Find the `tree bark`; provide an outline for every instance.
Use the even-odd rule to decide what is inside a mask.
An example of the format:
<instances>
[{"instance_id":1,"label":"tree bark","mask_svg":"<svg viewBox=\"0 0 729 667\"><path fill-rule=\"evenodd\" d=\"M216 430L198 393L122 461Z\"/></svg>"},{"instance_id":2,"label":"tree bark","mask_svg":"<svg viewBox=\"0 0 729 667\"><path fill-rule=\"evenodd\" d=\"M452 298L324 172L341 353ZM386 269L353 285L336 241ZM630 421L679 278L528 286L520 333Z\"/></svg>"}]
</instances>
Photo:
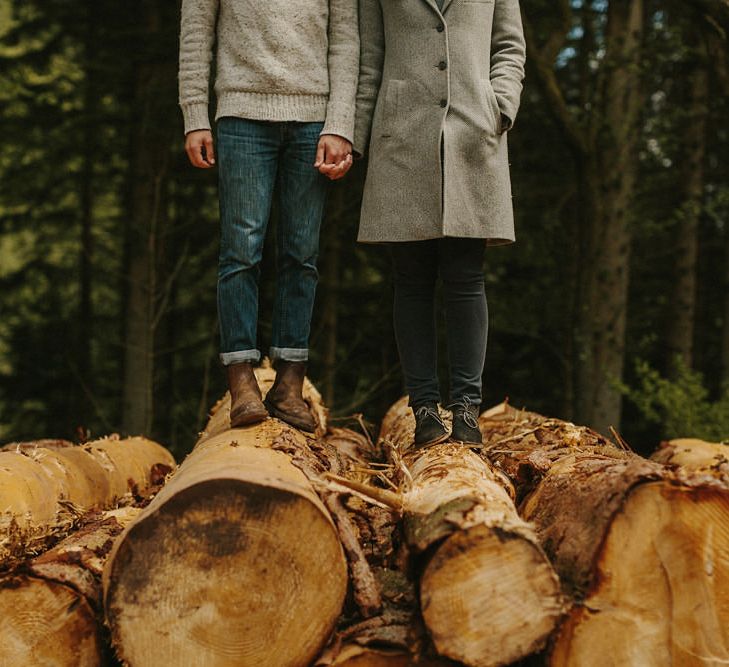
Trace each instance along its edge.
<instances>
[{"instance_id":1,"label":"tree bark","mask_svg":"<svg viewBox=\"0 0 729 667\"><path fill-rule=\"evenodd\" d=\"M175 465L172 455L158 444L141 438L122 440L109 438L80 446L57 446L50 448L17 444L15 451L2 451L0 457L0 568L11 566L20 559L38 552L69 532L86 512L96 509L110 509L130 499L146 496Z\"/></svg>"},{"instance_id":2,"label":"tree bark","mask_svg":"<svg viewBox=\"0 0 729 667\"><path fill-rule=\"evenodd\" d=\"M582 97L591 89L590 104L575 108L569 105L556 74L555 64L574 25L570 3L560 3L562 20L541 45L529 16L523 17L528 39L531 45L530 71L534 76L557 127L575 157L579 208L579 223L575 242L579 249L574 302L574 383L576 401L573 412L579 420L607 433L610 426L619 427L621 415L621 395L616 385L622 377L625 351L625 336L630 257L629 222L637 171L640 121L644 97L640 80L644 5L643 0L611 0L606 6L606 21L596 31L591 23L597 19L598 10L582 11L584 37L580 58L589 60L594 54L588 49L602 50L598 70L582 67L590 76L589 86L583 81ZM600 35L600 43L593 45L593 35Z\"/></svg>"},{"instance_id":3,"label":"tree bark","mask_svg":"<svg viewBox=\"0 0 729 667\"><path fill-rule=\"evenodd\" d=\"M512 479L517 488L523 518L536 524L537 532L562 581L564 589L576 602L552 645L550 665L639 665L648 667L675 664L715 664L729 658L729 608L723 603L729 592L729 487L719 473L694 474L669 468L619 448L588 428L513 409L503 404L483 414L480 421L486 438L485 454Z\"/></svg>"},{"instance_id":4,"label":"tree bark","mask_svg":"<svg viewBox=\"0 0 729 667\"><path fill-rule=\"evenodd\" d=\"M129 219L129 239L127 275L128 285L125 315L123 406L123 430L129 434L151 433L154 411L153 401L154 379L155 335L159 317L157 309L159 277L157 269L159 226L165 214L167 181L171 146L176 125L169 121L176 112L174 86L176 66L169 53L161 51L165 44L166 25L177 20L175 8L160 0L147 0L139 3L139 42L143 47L135 68L134 111L130 165L131 177L131 195Z\"/></svg>"},{"instance_id":5,"label":"tree bark","mask_svg":"<svg viewBox=\"0 0 729 667\"><path fill-rule=\"evenodd\" d=\"M693 367L693 345L697 290L697 277L699 242L699 224L702 210L704 190L704 166L707 132L709 83L707 65L703 55L690 72L690 87L687 104L689 112L685 128L681 129L685 140L684 176L683 180L684 192L683 203L678 213L679 222L675 240L675 256L673 290L671 314L667 335L667 344L669 356L669 375L675 379L679 376L675 361L680 360L687 369Z\"/></svg>"},{"instance_id":6,"label":"tree bark","mask_svg":"<svg viewBox=\"0 0 729 667\"><path fill-rule=\"evenodd\" d=\"M122 659L134 667L165 664L195 667L229 664L233 656L240 665L309 665L327 640L340 613L347 589L347 564L335 524L305 472L322 466L316 441L307 439L302 433L273 418L244 429L229 429L230 402L228 396L218 405L194 449L160 493L119 539L104 570L104 600L114 646ZM306 393L322 430L326 427L326 413L314 388L307 383ZM274 372L268 367L257 372L263 393L272 385Z\"/></svg>"},{"instance_id":7,"label":"tree bark","mask_svg":"<svg viewBox=\"0 0 729 667\"><path fill-rule=\"evenodd\" d=\"M439 653L454 660L477 666L509 664L540 649L563 613L558 580L539 544L533 528L518 516L513 503L513 487L506 477L463 445L447 443L420 450L412 450L414 419L404 397L392 407L383 420L380 440L389 451L399 473L396 479L403 493L405 539L412 551L425 555L426 561L419 581L419 593L424 621Z\"/></svg>"},{"instance_id":8,"label":"tree bark","mask_svg":"<svg viewBox=\"0 0 729 667\"><path fill-rule=\"evenodd\" d=\"M0 579L0 665L45 665L55 667L99 667L106 662L106 645L102 621L101 594L101 572L114 540L139 512L139 508L129 507L99 515L44 554L24 564L15 572Z\"/></svg>"}]
</instances>

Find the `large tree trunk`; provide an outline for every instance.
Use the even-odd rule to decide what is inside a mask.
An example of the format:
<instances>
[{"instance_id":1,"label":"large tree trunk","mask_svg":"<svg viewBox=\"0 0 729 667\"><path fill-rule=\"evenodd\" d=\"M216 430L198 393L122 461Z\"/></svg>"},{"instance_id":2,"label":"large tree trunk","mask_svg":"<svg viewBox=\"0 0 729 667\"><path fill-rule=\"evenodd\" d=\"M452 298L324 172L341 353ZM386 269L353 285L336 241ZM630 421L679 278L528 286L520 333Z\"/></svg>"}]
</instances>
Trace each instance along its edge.
<instances>
[{"instance_id":1,"label":"large tree trunk","mask_svg":"<svg viewBox=\"0 0 729 667\"><path fill-rule=\"evenodd\" d=\"M421 450L412 450L414 420L405 398L394 405L383 420L380 438L400 472L397 479L402 488L406 542L415 553L425 554L426 560L419 583L420 600L424 620L438 653L469 665L480 666L509 664L541 648L563 613L558 581L540 546L533 528L518 516L512 500L513 489L506 477L463 445L446 443Z\"/></svg>"},{"instance_id":2,"label":"large tree trunk","mask_svg":"<svg viewBox=\"0 0 729 667\"><path fill-rule=\"evenodd\" d=\"M514 481L521 499L521 516L535 524L539 536L575 606L555 639L551 656L551 665L639 665L646 667L673 665L713 665L729 659L729 514L729 486L719 473L692 474L671 469L618 448L588 428L509 408L505 403L483 414L480 422L486 436L485 454Z\"/></svg>"},{"instance_id":3,"label":"large tree trunk","mask_svg":"<svg viewBox=\"0 0 729 667\"><path fill-rule=\"evenodd\" d=\"M109 438L80 446L64 446L62 442L50 448L38 447L33 443L15 445L15 450L0 452L0 568L8 567L21 558L37 553L53 541L68 533L84 513L94 509L111 509L127 498L146 496L176 464L168 451L156 443L140 438L122 440Z\"/></svg>"},{"instance_id":4,"label":"large tree trunk","mask_svg":"<svg viewBox=\"0 0 729 667\"><path fill-rule=\"evenodd\" d=\"M229 430L229 398L218 405L198 443L174 476L117 543L104 572L104 601L114 644L120 657L132 667L169 665L199 667L235 664L244 665L308 666L331 634L343 604L347 588L347 564L333 520L302 469L316 468L317 448L302 433L274 419L243 429ZM311 385L306 388L322 428L326 416ZM259 383L265 392L274 380L272 370L259 371Z\"/></svg>"},{"instance_id":5,"label":"large tree trunk","mask_svg":"<svg viewBox=\"0 0 729 667\"><path fill-rule=\"evenodd\" d=\"M0 579L0 665L43 665L47 667L99 667L105 663L106 650L101 607L101 572L114 540L140 510L134 506L108 512L89 523L40 556L26 563L16 572Z\"/></svg>"},{"instance_id":6,"label":"large tree trunk","mask_svg":"<svg viewBox=\"0 0 729 667\"><path fill-rule=\"evenodd\" d=\"M682 206L679 211L678 229L674 239L674 279L672 284L671 313L667 334L667 344L669 356L668 374L676 380L678 376L677 359L687 368L693 368L693 345L697 290L697 277L699 242L699 224L702 211L704 188L704 165L707 131L709 82L706 56L694 55L698 62L690 71L690 87L687 103L689 114L685 120L686 126L682 130L685 148L683 186L685 190Z\"/></svg>"},{"instance_id":7,"label":"large tree trunk","mask_svg":"<svg viewBox=\"0 0 729 667\"><path fill-rule=\"evenodd\" d=\"M601 74L605 83L599 93L602 105L600 117L593 120L600 125L592 132L590 151L585 157L591 164L584 172L596 180L587 187L588 195L598 199L588 207L586 254L583 267L587 298L580 304L578 323L580 346L578 353L578 419L606 434L610 426L620 427L622 396L615 385L623 376L631 240L629 228L637 171L640 125L644 96L641 89L640 72L642 49L644 9L643 0L611 0L607 8L606 55Z\"/></svg>"},{"instance_id":8,"label":"large tree trunk","mask_svg":"<svg viewBox=\"0 0 729 667\"><path fill-rule=\"evenodd\" d=\"M125 314L123 405L123 429L128 434L151 433L153 421L155 334L160 319L158 287L162 282L158 276L158 245L161 241L160 226L165 215L167 181L171 146L177 126L169 120L176 114L174 88L176 65L171 56L173 48L165 52L164 46L172 47L165 39L168 24L177 21L176 6L161 0L146 0L139 3L138 44L143 48L134 55L139 59L135 66L132 134L130 163L131 187L128 233L128 265L125 269L128 284Z\"/></svg>"},{"instance_id":9,"label":"large tree trunk","mask_svg":"<svg viewBox=\"0 0 729 667\"><path fill-rule=\"evenodd\" d=\"M559 20L552 23L546 39L540 40L531 18L525 14L524 23L531 54L528 64L557 127L575 158L579 213L576 242L578 250L574 304L575 327L573 353L575 413L579 420L607 433L610 426L619 427L621 415L621 395L616 385L623 373L631 241L629 226L637 173L640 123L645 98L640 81L642 54L644 0L611 0L599 6L585 4L581 13L583 37L579 58L585 62L581 69L586 80L580 81L582 99L590 104L570 104L558 78L555 66L575 25L571 2L559 2Z\"/></svg>"}]
</instances>

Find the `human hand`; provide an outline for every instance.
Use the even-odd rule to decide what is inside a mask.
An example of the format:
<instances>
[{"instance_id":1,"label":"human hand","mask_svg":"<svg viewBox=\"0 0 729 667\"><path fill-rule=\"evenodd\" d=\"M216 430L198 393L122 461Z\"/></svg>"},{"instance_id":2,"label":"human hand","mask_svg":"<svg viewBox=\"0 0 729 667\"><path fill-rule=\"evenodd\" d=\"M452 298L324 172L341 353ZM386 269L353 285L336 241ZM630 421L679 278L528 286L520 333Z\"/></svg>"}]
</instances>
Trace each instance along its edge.
<instances>
[{"instance_id":1,"label":"human hand","mask_svg":"<svg viewBox=\"0 0 729 667\"><path fill-rule=\"evenodd\" d=\"M185 150L192 165L196 167L205 169L212 168L215 164L215 158L212 131L205 129L190 132L186 135L185 144Z\"/></svg>"},{"instance_id":2,"label":"human hand","mask_svg":"<svg viewBox=\"0 0 729 667\"><path fill-rule=\"evenodd\" d=\"M348 140L336 135L322 135L319 140L314 167L333 181L342 178L350 169L353 161L352 156L352 145Z\"/></svg>"}]
</instances>

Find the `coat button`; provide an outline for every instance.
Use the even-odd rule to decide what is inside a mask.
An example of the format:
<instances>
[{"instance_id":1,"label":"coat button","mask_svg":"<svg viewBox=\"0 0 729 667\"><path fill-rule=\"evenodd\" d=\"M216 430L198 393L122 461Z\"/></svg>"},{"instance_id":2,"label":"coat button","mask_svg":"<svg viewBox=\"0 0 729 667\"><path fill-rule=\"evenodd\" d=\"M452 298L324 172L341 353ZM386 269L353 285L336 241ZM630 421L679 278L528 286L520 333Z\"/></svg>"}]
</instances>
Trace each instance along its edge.
<instances>
[{"instance_id":1,"label":"coat button","mask_svg":"<svg viewBox=\"0 0 729 667\"><path fill-rule=\"evenodd\" d=\"M446 61L440 61L438 65L438 69L442 71L446 69L447 68L447 64Z\"/></svg>"},{"instance_id":2,"label":"coat button","mask_svg":"<svg viewBox=\"0 0 729 667\"><path fill-rule=\"evenodd\" d=\"M436 30L440 33L442 33L444 30L444 26L441 24L440 24L436 26Z\"/></svg>"},{"instance_id":3,"label":"coat button","mask_svg":"<svg viewBox=\"0 0 729 667\"><path fill-rule=\"evenodd\" d=\"M448 102L448 100L444 98L440 100L440 105L443 109L444 108L447 106Z\"/></svg>"}]
</instances>

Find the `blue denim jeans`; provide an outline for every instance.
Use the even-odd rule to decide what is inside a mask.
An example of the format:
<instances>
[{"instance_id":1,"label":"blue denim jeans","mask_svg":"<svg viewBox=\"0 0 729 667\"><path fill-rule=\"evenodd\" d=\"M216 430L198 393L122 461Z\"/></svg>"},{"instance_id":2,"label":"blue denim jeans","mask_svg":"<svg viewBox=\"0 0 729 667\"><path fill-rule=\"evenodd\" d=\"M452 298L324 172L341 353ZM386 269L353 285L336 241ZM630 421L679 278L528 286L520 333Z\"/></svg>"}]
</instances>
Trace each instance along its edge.
<instances>
[{"instance_id":1,"label":"blue denim jeans","mask_svg":"<svg viewBox=\"0 0 729 667\"><path fill-rule=\"evenodd\" d=\"M306 361L308 357L308 339L318 277L317 266L320 227L325 203L328 180L313 167L322 123L266 122L224 116L217 122L217 149L221 227L221 243L218 279L218 307L221 335L221 360L224 365L259 361L261 354L257 345L258 287L263 246L276 184L278 188L280 214L276 237L277 282L272 322L271 358L292 361Z\"/></svg>"}]
</instances>

